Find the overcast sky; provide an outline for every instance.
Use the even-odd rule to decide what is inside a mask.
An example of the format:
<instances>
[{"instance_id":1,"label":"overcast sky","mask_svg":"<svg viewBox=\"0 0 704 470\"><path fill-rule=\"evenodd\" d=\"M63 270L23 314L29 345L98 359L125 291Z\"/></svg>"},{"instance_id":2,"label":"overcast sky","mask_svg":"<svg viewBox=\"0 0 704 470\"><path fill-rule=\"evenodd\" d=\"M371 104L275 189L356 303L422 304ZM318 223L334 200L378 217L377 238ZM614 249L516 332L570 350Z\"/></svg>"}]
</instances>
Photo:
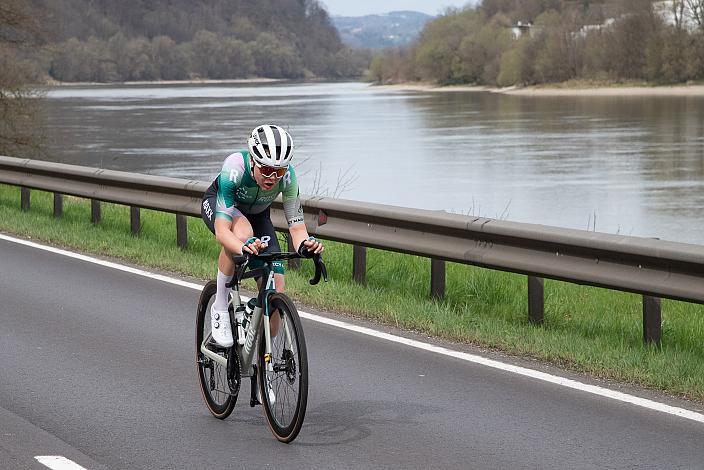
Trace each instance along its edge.
<instances>
[{"instance_id":1,"label":"overcast sky","mask_svg":"<svg viewBox=\"0 0 704 470\"><path fill-rule=\"evenodd\" d=\"M371 14L387 13L391 11L406 10L410 10L417 11L432 15L436 15L445 11L446 7L462 7L469 3L477 3L471 0L372 0L319 0L319 3L325 6L330 15L349 16L361 16Z\"/></svg>"}]
</instances>

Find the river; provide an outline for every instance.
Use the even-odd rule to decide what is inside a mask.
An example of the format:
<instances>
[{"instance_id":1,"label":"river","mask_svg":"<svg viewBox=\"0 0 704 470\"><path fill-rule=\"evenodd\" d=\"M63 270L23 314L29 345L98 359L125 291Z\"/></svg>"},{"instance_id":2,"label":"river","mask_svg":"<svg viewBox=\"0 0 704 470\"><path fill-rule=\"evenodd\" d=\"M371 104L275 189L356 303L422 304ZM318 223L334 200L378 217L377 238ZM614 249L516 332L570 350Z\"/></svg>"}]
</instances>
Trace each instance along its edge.
<instances>
[{"instance_id":1,"label":"river","mask_svg":"<svg viewBox=\"0 0 704 470\"><path fill-rule=\"evenodd\" d=\"M274 83L256 84L211 84L76 86L49 88L46 95L45 118L49 148L45 160L182 178L212 180L228 153L246 146L246 136L256 124L270 122L285 126L293 136L296 146L294 159L303 193L335 196L348 199L452 212L516 221L704 244L704 97L564 97L515 96L473 91L441 92L400 90L355 83Z\"/></svg>"}]
</instances>

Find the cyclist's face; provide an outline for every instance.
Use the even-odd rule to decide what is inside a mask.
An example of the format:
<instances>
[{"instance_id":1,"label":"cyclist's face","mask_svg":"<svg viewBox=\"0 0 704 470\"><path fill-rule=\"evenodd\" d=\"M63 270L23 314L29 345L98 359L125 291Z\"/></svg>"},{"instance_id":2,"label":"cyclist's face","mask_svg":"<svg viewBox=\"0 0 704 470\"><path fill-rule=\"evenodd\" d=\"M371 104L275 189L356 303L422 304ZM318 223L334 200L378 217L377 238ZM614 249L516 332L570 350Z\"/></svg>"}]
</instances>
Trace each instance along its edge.
<instances>
[{"instance_id":1,"label":"cyclist's face","mask_svg":"<svg viewBox=\"0 0 704 470\"><path fill-rule=\"evenodd\" d=\"M254 167L254 178L258 185L262 188L266 190L272 189L278 182L280 178L277 177L275 173L268 176L264 176L261 170L257 165L253 165Z\"/></svg>"}]
</instances>

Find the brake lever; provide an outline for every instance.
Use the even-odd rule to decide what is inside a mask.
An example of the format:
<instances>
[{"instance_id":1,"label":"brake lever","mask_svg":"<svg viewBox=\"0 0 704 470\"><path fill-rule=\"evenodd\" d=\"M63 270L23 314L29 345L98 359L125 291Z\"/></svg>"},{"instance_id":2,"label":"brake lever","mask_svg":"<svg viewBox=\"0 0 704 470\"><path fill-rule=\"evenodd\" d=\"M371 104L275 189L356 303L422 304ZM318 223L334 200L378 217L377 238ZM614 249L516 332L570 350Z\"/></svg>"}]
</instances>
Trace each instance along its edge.
<instances>
[{"instance_id":1,"label":"brake lever","mask_svg":"<svg viewBox=\"0 0 704 470\"><path fill-rule=\"evenodd\" d=\"M321 269L324 282L328 282L328 275L327 271L326 266L322 260L322 258L319 258L320 269Z\"/></svg>"},{"instance_id":2,"label":"brake lever","mask_svg":"<svg viewBox=\"0 0 704 470\"><path fill-rule=\"evenodd\" d=\"M322 276L325 282L328 282L328 278L327 271L326 267L319 254L315 255L313 259L316 267L315 273L313 278L309 280L310 285L315 285L319 283L322 274Z\"/></svg>"}]
</instances>

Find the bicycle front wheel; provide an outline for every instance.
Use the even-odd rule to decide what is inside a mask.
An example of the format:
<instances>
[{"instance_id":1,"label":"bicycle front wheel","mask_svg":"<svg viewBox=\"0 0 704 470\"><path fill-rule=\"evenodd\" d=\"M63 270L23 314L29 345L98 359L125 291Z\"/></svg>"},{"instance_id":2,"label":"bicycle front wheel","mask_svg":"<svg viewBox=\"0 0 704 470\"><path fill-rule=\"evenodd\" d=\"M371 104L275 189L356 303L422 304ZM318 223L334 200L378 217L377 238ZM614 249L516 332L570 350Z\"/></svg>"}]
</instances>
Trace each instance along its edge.
<instances>
[{"instance_id":1,"label":"bicycle front wheel","mask_svg":"<svg viewBox=\"0 0 704 470\"><path fill-rule=\"evenodd\" d=\"M201 391L206 405L213 416L220 419L225 419L232 413L238 395L232 393L227 368L203 354L200 349L205 339L206 348L227 359L233 351L229 348L223 348L218 346L211 341L211 330L210 309L216 293L216 281L210 281L204 287L198 304L196 326L195 345L197 371Z\"/></svg>"},{"instance_id":2,"label":"bicycle front wheel","mask_svg":"<svg viewBox=\"0 0 704 470\"><path fill-rule=\"evenodd\" d=\"M285 294L275 293L269 296L269 310L279 318L278 332L272 339L271 356L268 363L265 357L265 339L263 333L259 342L258 375L261 398L269 426L273 434L279 441L287 443L294 440L302 427L307 405L308 383L308 367L306 346L302 327L298 313L294 304Z\"/></svg>"}]
</instances>

